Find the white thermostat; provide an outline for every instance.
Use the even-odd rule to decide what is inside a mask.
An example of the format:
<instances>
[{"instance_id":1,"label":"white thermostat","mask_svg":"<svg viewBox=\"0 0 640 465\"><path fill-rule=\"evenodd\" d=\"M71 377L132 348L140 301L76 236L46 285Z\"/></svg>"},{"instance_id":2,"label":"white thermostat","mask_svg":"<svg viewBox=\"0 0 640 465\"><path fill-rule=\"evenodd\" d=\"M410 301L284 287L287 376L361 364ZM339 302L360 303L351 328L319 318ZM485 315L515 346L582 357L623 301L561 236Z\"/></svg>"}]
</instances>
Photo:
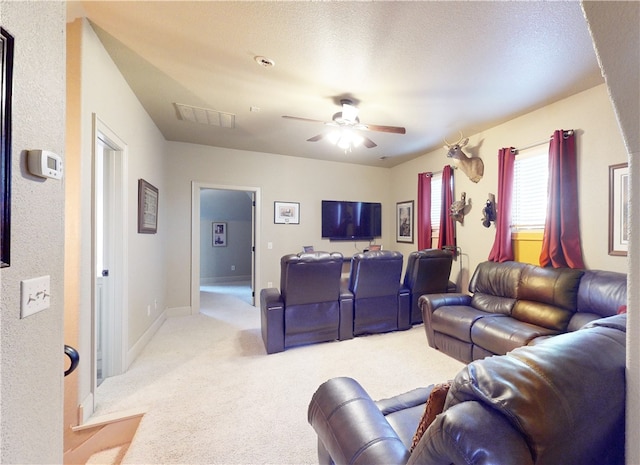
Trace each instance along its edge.
<instances>
[{"instance_id":1,"label":"white thermostat","mask_svg":"<svg viewBox=\"0 0 640 465\"><path fill-rule=\"evenodd\" d=\"M44 150L30 150L27 155L28 161L28 169L32 174L41 177L57 179L61 179L63 175L63 165L62 158L58 155L52 152Z\"/></svg>"}]
</instances>

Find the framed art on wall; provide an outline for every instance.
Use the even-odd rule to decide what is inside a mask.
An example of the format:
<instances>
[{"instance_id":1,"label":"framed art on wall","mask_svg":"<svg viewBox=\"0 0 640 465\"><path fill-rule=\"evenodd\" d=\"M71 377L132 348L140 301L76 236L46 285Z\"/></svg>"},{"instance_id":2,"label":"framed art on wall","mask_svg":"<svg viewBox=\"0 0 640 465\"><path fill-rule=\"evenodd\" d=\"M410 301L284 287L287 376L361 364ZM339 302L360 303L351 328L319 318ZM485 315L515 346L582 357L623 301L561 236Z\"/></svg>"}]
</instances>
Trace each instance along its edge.
<instances>
[{"instance_id":1,"label":"framed art on wall","mask_svg":"<svg viewBox=\"0 0 640 465\"><path fill-rule=\"evenodd\" d=\"M609 255L616 256L627 256L628 250L628 239L629 217L628 213L629 203L629 177L628 162L609 166Z\"/></svg>"},{"instance_id":2,"label":"framed art on wall","mask_svg":"<svg viewBox=\"0 0 640 465\"><path fill-rule=\"evenodd\" d=\"M274 204L274 224L299 224L300 208L300 204L296 202L283 202L276 201Z\"/></svg>"},{"instance_id":3,"label":"framed art on wall","mask_svg":"<svg viewBox=\"0 0 640 465\"><path fill-rule=\"evenodd\" d=\"M10 263L10 231L11 199L11 116L12 82L14 39L4 28L0 28L0 51L1 55L0 88L0 190L0 267L8 267Z\"/></svg>"},{"instance_id":4,"label":"framed art on wall","mask_svg":"<svg viewBox=\"0 0 640 465\"><path fill-rule=\"evenodd\" d=\"M159 194L158 189L143 179L139 179L138 184L138 233L153 234L157 233L158 207Z\"/></svg>"},{"instance_id":5,"label":"framed art on wall","mask_svg":"<svg viewBox=\"0 0 640 465\"><path fill-rule=\"evenodd\" d=\"M414 243L413 234L414 227L413 223L414 217L414 201L397 202L397 209L396 242Z\"/></svg>"},{"instance_id":6,"label":"framed art on wall","mask_svg":"<svg viewBox=\"0 0 640 465\"><path fill-rule=\"evenodd\" d=\"M227 226L225 222L212 222L212 247L227 247Z\"/></svg>"}]
</instances>

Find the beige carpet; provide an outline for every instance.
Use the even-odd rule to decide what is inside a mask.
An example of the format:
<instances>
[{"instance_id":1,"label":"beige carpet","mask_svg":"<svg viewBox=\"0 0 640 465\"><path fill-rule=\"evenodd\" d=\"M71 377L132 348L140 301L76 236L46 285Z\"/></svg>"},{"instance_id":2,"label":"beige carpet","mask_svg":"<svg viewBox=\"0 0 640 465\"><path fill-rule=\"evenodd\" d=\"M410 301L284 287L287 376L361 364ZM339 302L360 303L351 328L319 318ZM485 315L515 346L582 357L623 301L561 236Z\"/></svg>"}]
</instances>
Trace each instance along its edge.
<instances>
[{"instance_id":1,"label":"beige carpet","mask_svg":"<svg viewBox=\"0 0 640 465\"><path fill-rule=\"evenodd\" d=\"M278 354L266 355L261 338L259 309L250 305L240 294L223 294L210 290L201 294L202 314L168 319L126 374L105 380L99 389L96 416L144 406L147 410L122 464L317 464L315 432L307 422L307 407L314 390L325 380L338 376L349 376L358 380L375 399L391 396L421 386L450 379L463 367L461 363L428 347L422 325L406 331L293 348ZM101 461L97 455L90 463L97 465Z\"/></svg>"}]
</instances>

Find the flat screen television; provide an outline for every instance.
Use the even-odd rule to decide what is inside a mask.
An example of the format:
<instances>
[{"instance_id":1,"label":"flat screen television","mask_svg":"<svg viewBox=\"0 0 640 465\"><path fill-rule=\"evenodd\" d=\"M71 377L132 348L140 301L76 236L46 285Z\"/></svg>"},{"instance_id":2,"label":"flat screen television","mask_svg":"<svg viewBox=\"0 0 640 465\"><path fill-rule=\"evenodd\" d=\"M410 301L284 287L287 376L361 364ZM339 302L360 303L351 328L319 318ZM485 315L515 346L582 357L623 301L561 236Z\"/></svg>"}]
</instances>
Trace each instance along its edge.
<instances>
[{"instance_id":1,"label":"flat screen television","mask_svg":"<svg viewBox=\"0 0 640 465\"><path fill-rule=\"evenodd\" d=\"M332 240L371 240L374 238L381 237L381 203L369 202L322 200L322 237Z\"/></svg>"}]
</instances>

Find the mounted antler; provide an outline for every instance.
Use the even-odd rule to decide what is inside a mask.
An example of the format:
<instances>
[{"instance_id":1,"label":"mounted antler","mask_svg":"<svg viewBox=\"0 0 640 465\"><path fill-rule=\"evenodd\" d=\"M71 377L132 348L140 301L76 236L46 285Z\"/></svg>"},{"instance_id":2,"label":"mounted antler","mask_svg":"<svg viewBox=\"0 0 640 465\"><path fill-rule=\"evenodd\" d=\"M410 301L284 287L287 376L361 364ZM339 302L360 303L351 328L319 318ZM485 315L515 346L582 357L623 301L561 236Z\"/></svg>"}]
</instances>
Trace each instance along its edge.
<instances>
[{"instance_id":1,"label":"mounted antler","mask_svg":"<svg viewBox=\"0 0 640 465\"><path fill-rule=\"evenodd\" d=\"M447 157L452 159L453 166L460 168L469 178L472 182L476 183L483 177L484 167L483 161L479 158L468 157L462 150L462 147L466 146L469 140L468 138L463 138L461 130L460 132L460 138L453 145L444 139L445 144L444 148L448 149Z\"/></svg>"}]
</instances>

